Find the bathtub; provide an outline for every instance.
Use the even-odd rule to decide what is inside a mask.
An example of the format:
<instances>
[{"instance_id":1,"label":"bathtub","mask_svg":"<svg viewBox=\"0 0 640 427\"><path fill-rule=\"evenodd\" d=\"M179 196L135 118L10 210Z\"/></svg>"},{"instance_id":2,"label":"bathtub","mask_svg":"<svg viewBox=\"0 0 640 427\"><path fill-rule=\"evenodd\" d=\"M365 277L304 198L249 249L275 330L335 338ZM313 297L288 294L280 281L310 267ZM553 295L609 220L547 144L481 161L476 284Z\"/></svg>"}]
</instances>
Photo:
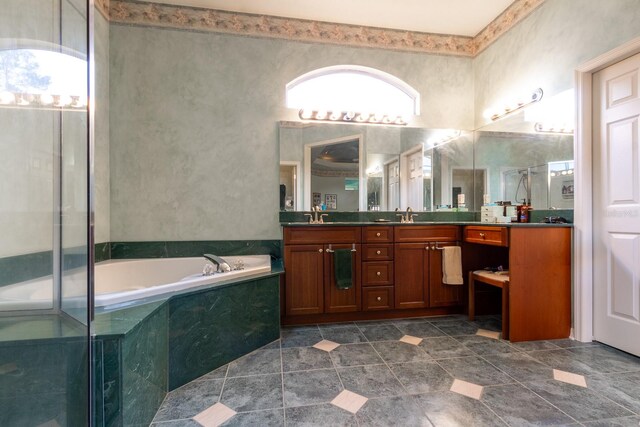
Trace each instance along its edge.
<instances>
[{"instance_id":1,"label":"bathtub","mask_svg":"<svg viewBox=\"0 0 640 427\"><path fill-rule=\"evenodd\" d=\"M166 297L170 294L181 293L197 288L244 277L248 277L271 271L270 255L252 255L250 256L222 256L232 267L240 260L244 265L244 269L206 276L202 275L203 267L209 262L202 257L138 259L124 260L109 260L95 265L95 307L122 306L141 299ZM52 308L53 279L46 277L0 287L0 310L16 310ZM64 275L63 298L65 306L84 305L83 297L86 293L86 273L80 269Z\"/></svg>"}]
</instances>

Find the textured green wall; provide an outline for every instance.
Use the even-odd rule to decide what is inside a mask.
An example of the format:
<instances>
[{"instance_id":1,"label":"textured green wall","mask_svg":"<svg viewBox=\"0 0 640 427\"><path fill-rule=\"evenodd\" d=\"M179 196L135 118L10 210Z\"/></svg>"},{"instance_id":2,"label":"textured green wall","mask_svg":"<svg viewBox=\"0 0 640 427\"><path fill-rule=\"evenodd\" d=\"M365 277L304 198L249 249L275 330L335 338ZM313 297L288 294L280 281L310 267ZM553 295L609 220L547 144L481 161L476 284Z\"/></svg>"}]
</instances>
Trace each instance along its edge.
<instances>
[{"instance_id":1,"label":"textured green wall","mask_svg":"<svg viewBox=\"0 0 640 427\"><path fill-rule=\"evenodd\" d=\"M313 69L338 64L354 64L374 67L397 76L416 88L422 94L422 113L419 125L425 127L471 128L473 112L471 59L377 50L132 26L110 25L110 87L111 241L262 239L280 238L278 219L278 121L295 119L297 114L285 108L285 85L294 78Z\"/></svg>"},{"instance_id":2,"label":"textured green wall","mask_svg":"<svg viewBox=\"0 0 640 427\"><path fill-rule=\"evenodd\" d=\"M474 59L475 105L475 124L477 128L488 121L483 116L484 110L512 99L520 93L542 87L548 97L574 87L574 71L577 66L635 37L640 36L640 0L547 0L544 4Z\"/></svg>"}]
</instances>

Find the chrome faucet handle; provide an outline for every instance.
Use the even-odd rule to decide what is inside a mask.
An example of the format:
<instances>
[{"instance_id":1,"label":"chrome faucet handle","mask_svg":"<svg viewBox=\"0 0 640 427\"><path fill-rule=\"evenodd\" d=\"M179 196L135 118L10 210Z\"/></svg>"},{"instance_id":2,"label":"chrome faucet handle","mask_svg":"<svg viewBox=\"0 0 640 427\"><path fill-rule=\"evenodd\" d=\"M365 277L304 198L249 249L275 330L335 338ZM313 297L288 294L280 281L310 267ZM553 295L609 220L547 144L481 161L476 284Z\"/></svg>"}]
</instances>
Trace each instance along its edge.
<instances>
[{"instance_id":1,"label":"chrome faucet handle","mask_svg":"<svg viewBox=\"0 0 640 427\"><path fill-rule=\"evenodd\" d=\"M313 214L307 213L305 213L304 216L308 216L309 218L309 222L310 224L313 223Z\"/></svg>"},{"instance_id":2,"label":"chrome faucet handle","mask_svg":"<svg viewBox=\"0 0 640 427\"><path fill-rule=\"evenodd\" d=\"M329 215L327 214L320 214L319 223L324 223L323 218L323 217L327 217Z\"/></svg>"}]
</instances>

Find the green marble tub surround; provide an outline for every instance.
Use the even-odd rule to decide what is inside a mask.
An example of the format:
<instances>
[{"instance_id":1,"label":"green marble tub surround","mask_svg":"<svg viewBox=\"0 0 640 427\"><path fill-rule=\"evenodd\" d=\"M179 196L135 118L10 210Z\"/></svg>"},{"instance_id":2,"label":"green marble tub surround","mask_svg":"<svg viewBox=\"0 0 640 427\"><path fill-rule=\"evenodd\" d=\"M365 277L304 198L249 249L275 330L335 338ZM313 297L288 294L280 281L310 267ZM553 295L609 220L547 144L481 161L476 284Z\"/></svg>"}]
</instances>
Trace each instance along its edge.
<instances>
[{"instance_id":1,"label":"green marble tub surround","mask_svg":"<svg viewBox=\"0 0 640 427\"><path fill-rule=\"evenodd\" d=\"M145 303L139 301L128 307L114 310L98 311L94 321L94 351L96 426L137 426L148 425L168 392L208 372L279 338L280 308L279 284L283 266L278 259L272 261L272 272L220 283L178 295L172 294L163 296L161 300Z\"/></svg>"},{"instance_id":2,"label":"green marble tub surround","mask_svg":"<svg viewBox=\"0 0 640 427\"><path fill-rule=\"evenodd\" d=\"M87 419L86 392L88 385L87 367L88 363L88 330L76 321L64 315L43 315L41 316L21 316L0 318L0 409L0 425L37 425L55 422L61 425L83 425Z\"/></svg>"},{"instance_id":3,"label":"green marble tub surround","mask_svg":"<svg viewBox=\"0 0 640 427\"><path fill-rule=\"evenodd\" d=\"M279 284L279 275L273 275L264 279L250 280L231 286L202 291L189 295L174 297L170 301L169 327L170 331L169 344L169 389L173 390L251 351L279 338L280 309Z\"/></svg>"},{"instance_id":4,"label":"green marble tub surround","mask_svg":"<svg viewBox=\"0 0 640 427\"><path fill-rule=\"evenodd\" d=\"M260 255L269 254L280 259L282 249L280 240L240 240L236 241L180 241L128 242L110 242L110 255L112 259L153 258L180 257L192 257L201 256L205 253L212 253L218 255L238 256L247 255Z\"/></svg>"},{"instance_id":5,"label":"green marble tub surround","mask_svg":"<svg viewBox=\"0 0 640 427\"><path fill-rule=\"evenodd\" d=\"M53 267L53 257L52 250L34 253L0 258L0 287L33 279L52 275Z\"/></svg>"},{"instance_id":6,"label":"green marble tub surround","mask_svg":"<svg viewBox=\"0 0 640 427\"><path fill-rule=\"evenodd\" d=\"M96 418L96 426L123 425L127 426L140 425L149 425L167 392L168 368L168 304L164 301L103 313L97 314L94 323L95 336L94 341L94 370L99 373L95 378Z\"/></svg>"}]
</instances>

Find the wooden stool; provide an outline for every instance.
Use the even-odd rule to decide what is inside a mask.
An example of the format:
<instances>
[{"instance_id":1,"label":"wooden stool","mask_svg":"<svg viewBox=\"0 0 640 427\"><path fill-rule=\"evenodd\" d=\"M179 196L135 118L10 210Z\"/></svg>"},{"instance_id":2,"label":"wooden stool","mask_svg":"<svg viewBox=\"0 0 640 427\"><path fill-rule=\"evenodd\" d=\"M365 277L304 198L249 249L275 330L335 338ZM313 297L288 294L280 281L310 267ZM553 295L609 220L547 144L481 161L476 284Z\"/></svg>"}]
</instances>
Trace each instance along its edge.
<instances>
[{"instance_id":1,"label":"wooden stool","mask_svg":"<svg viewBox=\"0 0 640 427\"><path fill-rule=\"evenodd\" d=\"M479 270L469 272L469 320L474 320L475 312L475 280L489 285L498 287L502 289L502 339L507 340L509 339L509 275L501 275L483 270Z\"/></svg>"}]
</instances>

